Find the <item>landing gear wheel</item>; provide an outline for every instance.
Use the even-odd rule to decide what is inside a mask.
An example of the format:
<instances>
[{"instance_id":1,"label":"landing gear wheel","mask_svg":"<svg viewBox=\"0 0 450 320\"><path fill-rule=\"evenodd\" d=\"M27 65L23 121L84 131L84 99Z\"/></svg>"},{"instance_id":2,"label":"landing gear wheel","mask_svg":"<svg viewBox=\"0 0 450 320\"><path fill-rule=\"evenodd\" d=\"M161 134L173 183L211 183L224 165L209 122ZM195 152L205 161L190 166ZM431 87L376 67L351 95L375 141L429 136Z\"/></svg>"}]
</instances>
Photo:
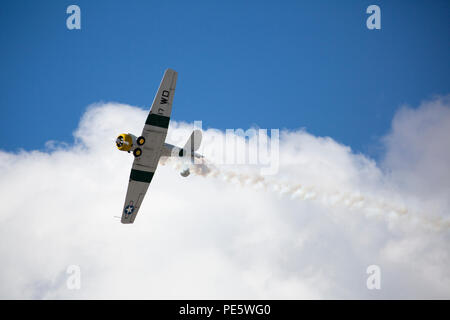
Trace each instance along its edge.
<instances>
[{"instance_id":1,"label":"landing gear wheel","mask_svg":"<svg viewBox=\"0 0 450 320\"><path fill-rule=\"evenodd\" d=\"M133 150L133 154L136 158L140 156L141 156L142 152L143 151L139 148L137 148Z\"/></svg>"},{"instance_id":2,"label":"landing gear wheel","mask_svg":"<svg viewBox=\"0 0 450 320\"><path fill-rule=\"evenodd\" d=\"M142 136L141 136L137 138L137 144L140 146L144 145L145 141L145 138Z\"/></svg>"}]
</instances>

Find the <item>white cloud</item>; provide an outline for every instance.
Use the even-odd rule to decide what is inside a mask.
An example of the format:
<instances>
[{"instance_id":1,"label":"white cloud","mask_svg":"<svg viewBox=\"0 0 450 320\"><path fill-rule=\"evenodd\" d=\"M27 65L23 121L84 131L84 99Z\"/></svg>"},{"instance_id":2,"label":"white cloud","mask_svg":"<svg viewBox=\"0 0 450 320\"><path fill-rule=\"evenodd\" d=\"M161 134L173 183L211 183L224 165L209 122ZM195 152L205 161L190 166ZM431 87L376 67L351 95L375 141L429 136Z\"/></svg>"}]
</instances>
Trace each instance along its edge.
<instances>
[{"instance_id":1,"label":"white cloud","mask_svg":"<svg viewBox=\"0 0 450 320\"><path fill-rule=\"evenodd\" d=\"M444 98L425 103L416 109L402 108L394 118L392 131L386 138L386 156L381 165L328 138L315 137L303 131L281 132L279 175L266 178L276 184L276 191L226 182L222 179L192 175L184 179L169 165L159 167L134 225L123 225L113 217L121 214L132 157L116 150L114 140L119 132L139 133L147 111L129 106L112 103L91 106L84 115L75 133L76 143L72 146L50 142L46 152L0 152L0 164L3 174L0 184L3 206L0 212L0 298L362 298L450 298L449 255L449 229L441 220L439 229L425 223L438 218L449 219L450 180L448 166L450 155L447 140L450 135L450 102ZM379 265L382 273L381 290L368 290L366 268L373 264ZM69 265L79 265L81 269L81 290L68 290L66 269ZM180 137L188 138L190 124L172 122L168 139L181 144ZM254 175L254 168L238 167L237 171ZM294 192L288 188L299 184L303 186ZM205 143L213 132L206 130ZM407 208L402 215L399 208ZM364 200L355 200L360 195ZM236 170L228 166L225 170Z\"/></svg>"},{"instance_id":2,"label":"white cloud","mask_svg":"<svg viewBox=\"0 0 450 320\"><path fill-rule=\"evenodd\" d=\"M435 207L435 211L444 210L441 214L449 214L450 202L450 172L449 168L450 158L450 95L424 104L418 109L403 107L394 118L392 126L392 131L385 139L387 150L384 166L389 169L392 178L402 189L413 195L430 206Z\"/></svg>"}]
</instances>

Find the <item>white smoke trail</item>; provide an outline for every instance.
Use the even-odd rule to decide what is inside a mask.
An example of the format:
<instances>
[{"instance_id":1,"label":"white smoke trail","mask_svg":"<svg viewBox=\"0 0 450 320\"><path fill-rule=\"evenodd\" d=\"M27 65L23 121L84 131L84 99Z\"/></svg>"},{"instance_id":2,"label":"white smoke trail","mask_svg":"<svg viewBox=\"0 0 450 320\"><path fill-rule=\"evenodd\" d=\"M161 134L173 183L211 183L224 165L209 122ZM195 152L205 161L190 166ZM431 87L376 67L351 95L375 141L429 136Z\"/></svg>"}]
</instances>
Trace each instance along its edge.
<instances>
[{"instance_id":1,"label":"white smoke trail","mask_svg":"<svg viewBox=\"0 0 450 320\"><path fill-rule=\"evenodd\" d=\"M200 176L217 178L229 183L238 184L242 186L247 186L274 192L281 196L285 196L294 200L309 201L313 201L329 208L346 208L350 210L358 210L363 212L368 217L376 217L386 219L390 224L394 221L403 222L407 221L416 225L438 231L450 230L450 221L437 216L433 217L432 215L421 212L415 211L403 205L397 204L383 198L379 198L357 192L343 191L326 189L320 186L303 185L299 183L292 183L284 181L279 181L278 177L270 178L257 173L244 173L220 168L204 159L203 157L198 164L190 164L178 158L161 158L160 164L164 165L171 164L174 169L179 170L183 170L188 167L191 173Z\"/></svg>"}]
</instances>

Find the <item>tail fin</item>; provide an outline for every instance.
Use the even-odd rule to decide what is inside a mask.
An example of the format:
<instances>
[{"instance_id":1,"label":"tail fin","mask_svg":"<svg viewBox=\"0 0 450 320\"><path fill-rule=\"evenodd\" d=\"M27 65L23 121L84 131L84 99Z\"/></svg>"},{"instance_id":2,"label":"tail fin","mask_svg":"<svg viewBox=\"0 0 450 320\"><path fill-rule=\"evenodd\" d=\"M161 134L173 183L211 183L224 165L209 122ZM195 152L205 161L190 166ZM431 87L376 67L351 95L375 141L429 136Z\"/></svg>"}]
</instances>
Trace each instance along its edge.
<instances>
[{"instance_id":1,"label":"tail fin","mask_svg":"<svg viewBox=\"0 0 450 320\"><path fill-rule=\"evenodd\" d=\"M202 138L202 131L200 130L194 130L183 148L180 150L178 155L181 157L189 157L190 161L190 164L195 164L194 159L197 158L203 158L203 156L195 152L196 151L198 150L201 144ZM189 176L190 172L189 166L186 166L184 170L181 173L180 172L181 176L185 177Z\"/></svg>"},{"instance_id":2,"label":"tail fin","mask_svg":"<svg viewBox=\"0 0 450 320\"><path fill-rule=\"evenodd\" d=\"M199 149L202 139L202 134L201 130L194 130L183 148L184 153L187 154L193 155L195 151L197 151Z\"/></svg>"}]
</instances>

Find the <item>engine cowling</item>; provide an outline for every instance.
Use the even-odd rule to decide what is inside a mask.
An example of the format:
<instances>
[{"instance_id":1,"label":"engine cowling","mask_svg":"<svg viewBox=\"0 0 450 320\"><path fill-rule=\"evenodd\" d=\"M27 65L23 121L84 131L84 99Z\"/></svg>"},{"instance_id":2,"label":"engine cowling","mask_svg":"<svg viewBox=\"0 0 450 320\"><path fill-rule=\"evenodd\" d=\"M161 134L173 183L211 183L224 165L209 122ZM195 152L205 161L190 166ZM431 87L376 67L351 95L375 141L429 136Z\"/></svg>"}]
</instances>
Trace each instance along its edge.
<instances>
[{"instance_id":1,"label":"engine cowling","mask_svg":"<svg viewBox=\"0 0 450 320\"><path fill-rule=\"evenodd\" d=\"M137 144L136 142L136 138L135 136L131 134L127 134L123 133L118 136L116 140L116 145L119 150L129 152L134 150Z\"/></svg>"}]
</instances>

